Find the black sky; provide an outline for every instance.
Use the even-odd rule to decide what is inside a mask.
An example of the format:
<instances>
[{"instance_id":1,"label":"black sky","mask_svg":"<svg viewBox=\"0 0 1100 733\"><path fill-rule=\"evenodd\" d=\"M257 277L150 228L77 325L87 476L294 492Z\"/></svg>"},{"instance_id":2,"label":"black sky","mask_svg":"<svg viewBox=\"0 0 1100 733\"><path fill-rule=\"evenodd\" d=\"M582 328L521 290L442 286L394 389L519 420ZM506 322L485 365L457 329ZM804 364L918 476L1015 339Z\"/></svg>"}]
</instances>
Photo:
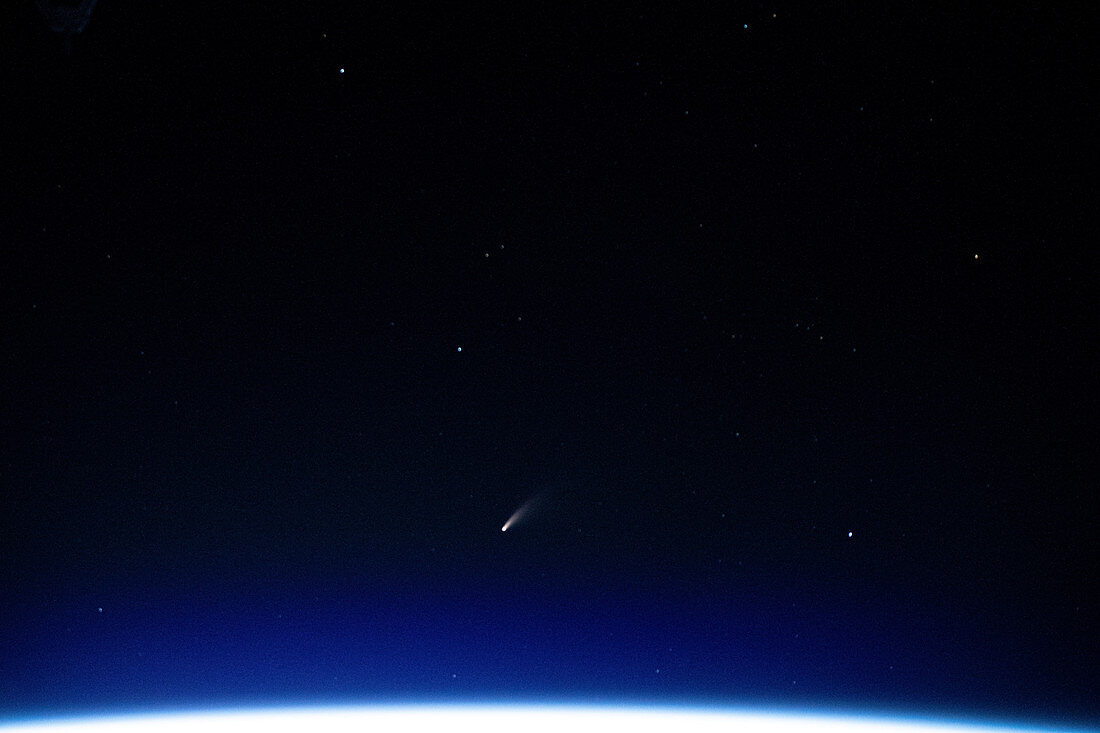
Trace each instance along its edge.
<instances>
[{"instance_id":1,"label":"black sky","mask_svg":"<svg viewBox=\"0 0 1100 733\"><path fill-rule=\"evenodd\" d=\"M1092 342L1096 261L1086 220L1097 190L1086 143L1095 124L1086 18L1065 9L733 5L582 12L532 4L493 14L431 5L369 10L334 2L242 10L159 2L135 9L103 1L69 53L28 3L3 24L4 84L10 110L2 150L9 214L3 219L0 516L4 564L0 706L5 712L249 701L555 696L829 705L1096 722L1097 717L1096 494ZM500 525L533 495L544 499L513 533Z\"/></svg>"}]
</instances>

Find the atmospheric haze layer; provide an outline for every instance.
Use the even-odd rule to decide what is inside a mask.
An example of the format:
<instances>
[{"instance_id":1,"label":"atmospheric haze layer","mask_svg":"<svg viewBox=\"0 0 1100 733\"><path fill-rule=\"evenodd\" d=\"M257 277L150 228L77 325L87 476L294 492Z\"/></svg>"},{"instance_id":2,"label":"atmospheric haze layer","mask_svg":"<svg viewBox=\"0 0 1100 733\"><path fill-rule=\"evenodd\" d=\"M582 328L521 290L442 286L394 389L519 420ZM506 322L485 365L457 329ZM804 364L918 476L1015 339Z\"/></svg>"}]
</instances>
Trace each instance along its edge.
<instances>
[{"instance_id":1,"label":"atmospheric haze layer","mask_svg":"<svg viewBox=\"0 0 1100 733\"><path fill-rule=\"evenodd\" d=\"M676 730L685 733L929 733L1032 733L1069 729L1039 728L911 719L878 719L871 717L832 717L745 710L604 707L600 708L495 706L415 706L407 707L340 707L196 712L139 716L25 720L17 722L0 722L0 733L188 733L197 729L209 733L233 733L244 730L259 730L277 733L306 730L318 733L359 733L363 731L417 733L445 730L455 733L556 733L563 730L578 733L626 730L638 733L665 733Z\"/></svg>"}]
</instances>

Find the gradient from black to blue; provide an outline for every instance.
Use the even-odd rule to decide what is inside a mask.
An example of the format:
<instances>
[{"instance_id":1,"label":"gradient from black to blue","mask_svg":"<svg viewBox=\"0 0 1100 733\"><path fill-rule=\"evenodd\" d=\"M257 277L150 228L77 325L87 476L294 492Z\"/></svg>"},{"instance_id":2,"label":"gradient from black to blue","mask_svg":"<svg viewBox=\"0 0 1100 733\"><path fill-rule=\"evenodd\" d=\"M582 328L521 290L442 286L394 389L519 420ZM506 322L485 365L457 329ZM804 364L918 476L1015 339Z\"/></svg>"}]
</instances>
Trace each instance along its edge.
<instances>
[{"instance_id":1,"label":"gradient from black to blue","mask_svg":"<svg viewBox=\"0 0 1100 733\"><path fill-rule=\"evenodd\" d=\"M332 3L275 5L255 14L176 3L138 9L102 2L68 56L28 3L5 30L5 179L2 384L0 703L3 713L314 700L585 699L764 704L1097 721L1096 494L1090 342L1095 264L1083 218L1096 190L1082 147L1090 117L1085 20L1058 9L974 9L956 14L777 4L569 15L548 4L488 15L457 7L360 11ZM507 534L499 528L520 504L538 494L540 506Z\"/></svg>"}]
</instances>

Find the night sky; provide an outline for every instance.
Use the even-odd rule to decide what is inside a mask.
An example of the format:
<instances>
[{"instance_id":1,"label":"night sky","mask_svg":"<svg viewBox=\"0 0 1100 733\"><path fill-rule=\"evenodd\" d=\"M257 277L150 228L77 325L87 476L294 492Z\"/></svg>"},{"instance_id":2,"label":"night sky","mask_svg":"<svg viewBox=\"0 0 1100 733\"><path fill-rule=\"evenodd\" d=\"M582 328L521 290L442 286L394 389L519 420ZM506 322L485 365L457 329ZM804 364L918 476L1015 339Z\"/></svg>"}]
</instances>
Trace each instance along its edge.
<instances>
[{"instance_id":1,"label":"night sky","mask_svg":"<svg viewBox=\"0 0 1100 733\"><path fill-rule=\"evenodd\" d=\"M1091 21L1061 8L980 4L946 14L911 3L662 4L571 13L555 4L522 3L487 13L461 5L283 3L239 9L180 2L102 3L68 47L27 1L5 12L1 35L6 122L0 149L6 204L0 236L0 713L380 700L620 700L866 710L1094 723L1100 718L1094 411L1097 260L1085 216L1097 203L1095 165L1086 153L1096 128ZM504 533L500 527L527 501L530 509Z\"/></svg>"}]
</instances>

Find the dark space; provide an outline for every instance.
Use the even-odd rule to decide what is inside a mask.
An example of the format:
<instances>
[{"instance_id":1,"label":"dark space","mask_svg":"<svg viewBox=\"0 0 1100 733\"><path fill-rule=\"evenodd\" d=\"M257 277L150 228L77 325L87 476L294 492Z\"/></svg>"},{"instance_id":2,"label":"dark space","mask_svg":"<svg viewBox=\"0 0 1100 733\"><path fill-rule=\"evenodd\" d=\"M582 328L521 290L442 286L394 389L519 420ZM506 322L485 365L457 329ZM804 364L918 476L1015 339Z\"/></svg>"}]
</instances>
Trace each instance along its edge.
<instances>
[{"instance_id":1,"label":"dark space","mask_svg":"<svg viewBox=\"0 0 1100 733\"><path fill-rule=\"evenodd\" d=\"M0 714L333 700L638 700L894 711L1092 725L1099 721L1095 416L1096 253L1087 214L1096 203L1096 165L1085 152L1096 128L1091 18L1060 7L982 4L945 12L910 3L649 5L573 13L554 4L522 4L492 12L431 4L279 3L259 9L176 2L102 3L79 34L54 32L31 2L4 11L3 263L0 273Z\"/></svg>"}]
</instances>

